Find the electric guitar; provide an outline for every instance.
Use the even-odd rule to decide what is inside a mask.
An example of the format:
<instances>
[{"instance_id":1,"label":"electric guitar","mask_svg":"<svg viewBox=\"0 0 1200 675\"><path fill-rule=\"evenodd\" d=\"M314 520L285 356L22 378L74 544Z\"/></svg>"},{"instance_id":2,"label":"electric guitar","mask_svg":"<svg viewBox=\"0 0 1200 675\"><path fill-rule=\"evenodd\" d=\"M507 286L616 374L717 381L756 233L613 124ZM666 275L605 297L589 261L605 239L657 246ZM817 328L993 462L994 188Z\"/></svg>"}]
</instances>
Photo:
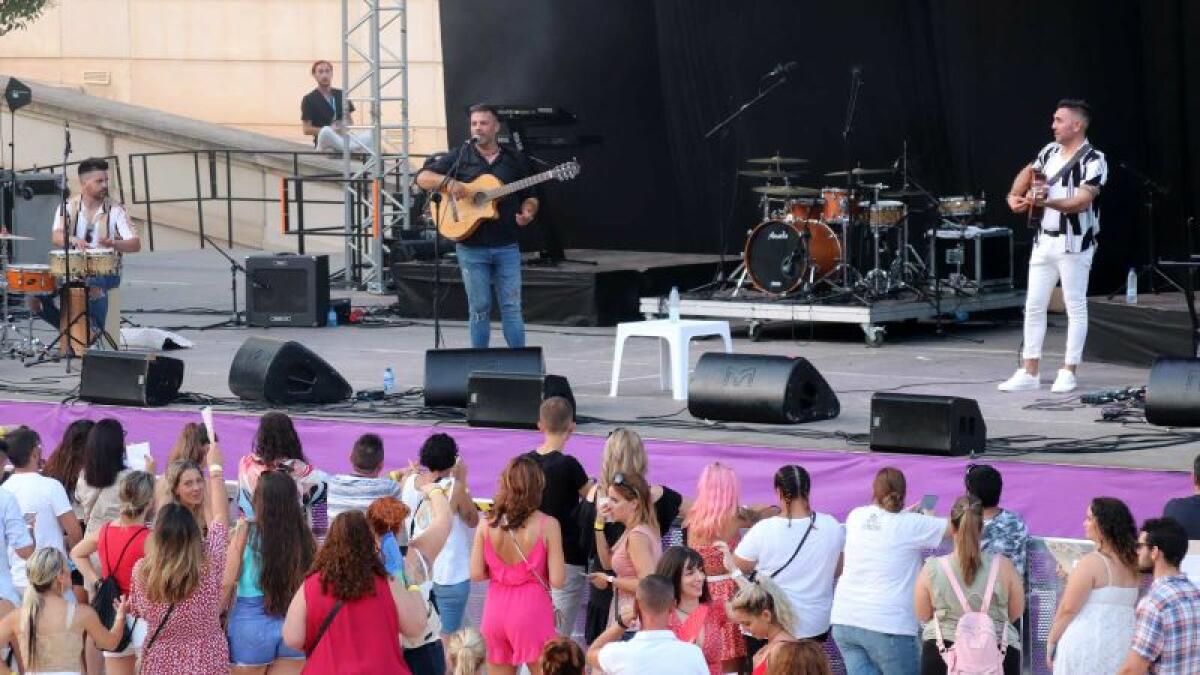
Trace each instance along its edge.
<instances>
[{"instance_id":1,"label":"electric guitar","mask_svg":"<svg viewBox=\"0 0 1200 675\"><path fill-rule=\"evenodd\" d=\"M566 181L577 177L581 166L573 160L558 165L546 171L505 185L492 174L483 174L469 183L464 183L467 193L465 197L455 198L445 189L440 190L441 198L434 206L434 218L441 235L454 241L461 241L471 236L484 221L498 218L497 200L509 195L550 180Z\"/></svg>"}]
</instances>

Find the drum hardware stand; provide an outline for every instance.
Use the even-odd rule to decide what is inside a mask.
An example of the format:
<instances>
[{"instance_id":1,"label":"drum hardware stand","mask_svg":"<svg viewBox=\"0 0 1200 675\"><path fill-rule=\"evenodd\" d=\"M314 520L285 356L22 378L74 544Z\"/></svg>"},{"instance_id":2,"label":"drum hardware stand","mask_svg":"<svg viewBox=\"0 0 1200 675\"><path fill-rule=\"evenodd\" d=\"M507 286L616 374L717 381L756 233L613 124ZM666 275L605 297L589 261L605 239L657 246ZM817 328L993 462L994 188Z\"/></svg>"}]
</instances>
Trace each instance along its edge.
<instances>
[{"instance_id":1,"label":"drum hardware stand","mask_svg":"<svg viewBox=\"0 0 1200 675\"><path fill-rule=\"evenodd\" d=\"M248 273L245 267L206 234L202 234L202 238L230 263L231 295L231 315L229 319L215 323L199 327L200 331L222 327L239 327L243 325L241 314L238 309L237 294L237 275L239 271L248 279Z\"/></svg>"},{"instance_id":2,"label":"drum hardware stand","mask_svg":"<svg viewBox=\"0 0 1200 675\"><path fill-rule=\"evenodd\" d=\"M848 236L851 225L851 203L854 199L854 185L855 179L851 154L850 142L857 105L858 97L863 84L861 73L861 67L856 65L851 68L851 76L850 91L848 96L844 126L842 130L843 152L846 168L847 208L846 221L843 227L843 287L848 289L852 286L850 276L850 267L848 263L851 259L850 240Z\"/></svg>"},{"instance_id":3,"label":"drum hardware stand","mask_svg":"<svg viewBox=\"0 0 1200 675\"><path fill-rule=\"evenodd\" d=\"M706 132L701 139L707 141L720 134L719 141L728 137L727 130L730 125L769 94L787 81L786 73L797 65L794 61L787 64L781 64L759 79L759 89L756 94ZM718 271L711 282L689 290L689 292L695 292L711 288L720 289L724 287L729 277L725 276L726 256L726 239L725 232L727 225L722 213L723 209L718 209ZM765 80L774 78L772 82L764 88L762 84ZM723 185L719 194L724 195L726 192ZM718 144L718 160L720 152L720 144Z\"/></svg>"},{"instance_id":4,"label":"drum hardware stand","mask_svg":"<svg viewBox=\"0 0 1200 675\"><path fill-rule=\"evenodd\" d=\"M1135 272L1139 282L1144 276L1150 278L1147 290L1158 294L1157 278L1164 280L1174 289L1184 294L1185 289L1171 277L1163 271L1158 261L1157 252L1154 215L1155 195L1166 196L1170 192L1169 188L1158 183L1125 161L1120 161L1119 166L1139 181L1145 223L1142 229L1146 232L1149 262L1139 266ZM1124 294L1127 290L1128 282L1106 297L1110 300L1119 293Z\"/></svg>"}]
</instances>

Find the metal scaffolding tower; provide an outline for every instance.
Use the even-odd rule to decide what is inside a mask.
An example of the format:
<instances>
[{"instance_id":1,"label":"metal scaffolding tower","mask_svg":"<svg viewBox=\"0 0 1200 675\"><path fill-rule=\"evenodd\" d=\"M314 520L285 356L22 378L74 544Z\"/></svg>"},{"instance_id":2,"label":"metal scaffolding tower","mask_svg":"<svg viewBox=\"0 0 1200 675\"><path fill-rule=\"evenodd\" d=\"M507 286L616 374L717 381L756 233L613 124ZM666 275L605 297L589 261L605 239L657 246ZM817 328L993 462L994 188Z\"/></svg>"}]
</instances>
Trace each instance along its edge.
<instances>
[{"instance_id":1,"label":"metal scaffolding tower","mask_svg":"<svg viewBox=\"0 0 1200 675\"><path fill-rule=\"evenodd\" d=\"M344 107L347 111L351 102L358 109L359 123L347 126L350 133L370 131L368 147L346 145L343 154L345 246L345 280L352 285L364 287L372 293L384 293L391 274L384 266L385 243L396 229L410 229L411 183L408 84L407 0L342 0L342 50L341 63ZM399 152L385 151L388 145L399 147Z\"/></svg>"}]
</instances>

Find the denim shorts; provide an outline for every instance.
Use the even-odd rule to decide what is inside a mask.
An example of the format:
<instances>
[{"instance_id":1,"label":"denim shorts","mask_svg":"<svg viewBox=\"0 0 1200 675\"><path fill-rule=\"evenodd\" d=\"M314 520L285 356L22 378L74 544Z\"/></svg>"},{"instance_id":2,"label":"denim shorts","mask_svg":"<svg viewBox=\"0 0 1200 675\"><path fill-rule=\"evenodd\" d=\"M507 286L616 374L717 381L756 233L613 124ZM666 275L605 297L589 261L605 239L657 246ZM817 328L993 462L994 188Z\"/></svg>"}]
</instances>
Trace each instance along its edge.
<instances>
[{"instance_id":1,"label":"denim shorts","mask_svg":"<svg viewBox=\"0 0 1200 675\"><path fill-rule=\"evenodd\" d=\"M468 580L460 583L448 585L434 584L433 593L442 625L442 633L447 635L455 632L462 627L472 583Z\"/></svg>"},{"instance_id":2,"label":"denim shorts","mask_svg":"<svg viewBox=\"0 0 1200 675\"><path fill-rule=\"evenodd\" d=\"M243 597L239 596L229 614L227 629L231 664L239 666L264 666L270 664L277 659L304 659L304 654L285 645L282 639L282 628L285 618L268 615L264 610L262 597Z\"/></svg>"}]
</instances>

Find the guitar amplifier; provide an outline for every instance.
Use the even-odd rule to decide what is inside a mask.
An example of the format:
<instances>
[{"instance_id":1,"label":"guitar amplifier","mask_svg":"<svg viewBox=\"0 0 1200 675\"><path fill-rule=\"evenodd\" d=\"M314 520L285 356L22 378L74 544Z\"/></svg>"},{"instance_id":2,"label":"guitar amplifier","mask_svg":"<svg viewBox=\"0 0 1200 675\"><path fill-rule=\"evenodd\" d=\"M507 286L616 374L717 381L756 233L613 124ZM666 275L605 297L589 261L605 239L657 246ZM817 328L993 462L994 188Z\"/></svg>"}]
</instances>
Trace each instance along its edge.
<instances>
[{"instance_id":1,"label":"guitar amplifier","mask_svg":"<svg viewBox=\"0 0 1200 675\"><path fill-rule=\"evenodd\" d=\"M328 255L265 254L250 256L245 259L246 275L245 303L248 325L264 327L279 326L322 326L326 324L330 301Z\"/></svg>"},{"instance_id":2,"label":"guitar amplifier","mask_svg":"<svg viewBox=\"0 0 1200 675\"><path fill-rule=\"evenodd\" d=\"M941 228L929 231L930 241L929 261L931 278L940 279L941 287L958 290L981 291L1011 290L1013 286L1014 270L1012 229L1005 227L986 227L969 226L960 228Z\"/></svg>"}]
</instances>

